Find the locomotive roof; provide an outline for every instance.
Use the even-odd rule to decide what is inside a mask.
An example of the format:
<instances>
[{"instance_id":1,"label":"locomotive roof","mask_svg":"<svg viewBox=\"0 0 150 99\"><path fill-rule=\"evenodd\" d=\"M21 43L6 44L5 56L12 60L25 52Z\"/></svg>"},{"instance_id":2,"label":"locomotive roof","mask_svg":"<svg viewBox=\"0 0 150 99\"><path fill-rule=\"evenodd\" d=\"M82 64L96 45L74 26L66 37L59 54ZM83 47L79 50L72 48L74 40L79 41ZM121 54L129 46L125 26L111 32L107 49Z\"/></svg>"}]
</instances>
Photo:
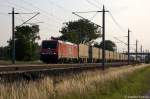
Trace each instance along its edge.
<instances>
[{"instance_id":1,"label":"locomotive roof","mask_svg":"<svg viewBox=\"0 0 150 99\"><path fill-rule=\"evenodd\" d=\"M76 44L69 42L62 41L58 40L58 42L63 43L70 45L78 46Z\"/></svg>"},{"instance_id":2,"label":"locomotive roof","mask_svg":"<svg viewBox=\"0 0 150 99\"><path fill-rule=\"evenodd\" d=\"M70 42L69 42L58 40L42 40L45 41L56 41L60 43L65 43L65 44L77 46L78 45Z\"/></svg>"}]
</instances>

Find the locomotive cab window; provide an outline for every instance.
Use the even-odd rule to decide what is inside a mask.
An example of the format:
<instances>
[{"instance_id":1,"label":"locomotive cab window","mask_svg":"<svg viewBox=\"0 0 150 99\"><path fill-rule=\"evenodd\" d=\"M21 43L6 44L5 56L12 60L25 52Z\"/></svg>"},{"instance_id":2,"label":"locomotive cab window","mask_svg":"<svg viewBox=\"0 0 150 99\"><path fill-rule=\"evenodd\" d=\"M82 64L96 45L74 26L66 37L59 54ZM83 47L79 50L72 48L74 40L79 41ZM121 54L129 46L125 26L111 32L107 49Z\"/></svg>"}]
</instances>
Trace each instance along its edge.
<instances>
[{"instance_id":1,"label":"locomotive cab window","mask_svg":"<svg viewBox=\"0 0 150 99\"><path fill-rule=\"evenodd\" d=\"M57 42L55 41L43 41L42 44L42 48L48 49L46 48L55 49L57 48Z\"/></svg>"}]
</instances>

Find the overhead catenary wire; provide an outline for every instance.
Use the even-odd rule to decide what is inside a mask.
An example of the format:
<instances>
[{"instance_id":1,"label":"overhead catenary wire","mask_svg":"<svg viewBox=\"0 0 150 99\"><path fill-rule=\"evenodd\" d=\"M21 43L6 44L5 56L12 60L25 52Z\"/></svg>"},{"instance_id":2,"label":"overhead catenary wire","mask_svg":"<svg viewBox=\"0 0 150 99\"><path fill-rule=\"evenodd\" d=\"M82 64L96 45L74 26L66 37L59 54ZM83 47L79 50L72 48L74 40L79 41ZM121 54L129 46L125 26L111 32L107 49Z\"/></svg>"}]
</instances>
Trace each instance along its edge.
<instances>
[{"instance_id":1,"label":"overhead catenary wire","mask_svg":"<svg viewBox=\"0 0 150 99\"><path fill-rule=\"evenodd\" d=\"M19 16L22 22L24 22L23 18L20 13Z\"/></svg>"},{"instance_id":2,"label":"overhead catenary wire","mask_svg":"<svg viewBox=\"0 0 150 99\"><path fill-rule=\"evenodd\" d=\"M43 9L38 7L31 3L24 0L20 0L23 2L29 5L38 9L47 15L49 15L56 18L57 20L61 21L64 20L60 18L56 16L55 16L52 14L48 12Z\"/></svg>"},{"instance_id":3,"label":"overhead catenary wire","mask_svg":"<svg viewBox=\"0 0 150 99\"><path fill-rule=\"evenodd\" d=\"M0 13L0 16L5 16L9 17L9 15L8 14Z\"/></svg>"},{"instance_id":4,"label":"overhead catenary wire","mask_svg":"<svg viewBox=\"0 0 150 99\"><path fill-rule=\"evenodd\" d=\"M9 17L9 14L7 13L1 13L0 11L0 15ZM23 19L20 17L21 18L17 17L15 18L19 21L22 21L23 23Z\"/></svg>"},{"instance_id":5,"label":"overhead catenary wire","mask_svg":"<svg viewBox=\"0 0 150 99\"><path fill-rule=\"evenodd\" d=\"M97 11L90 19L91 21L95 18L98 13Z\"/></svg>"},{"instance_id":6,"label":"overhead catenary wire","mask_svg":"<svg viewBox=\"0 0 150 99\"><path fill-rule=\"evenodd\" d=\"M121 40L116 37L114 37L114 39L127 46L129 45L125 42ZM131 47L132 46L136 44L130 44L130 47L132 50L137 50L135 48Z\"/></svg>"},{"instance_id":7,"label":"overhead catenary wire","mask_svg":"<svg viewBox=\"0 0 150 99\"><path fill-rule=\"evenodd\" d=\"M19 10L23 9L21 10L30 11L34 11L26 7L22 6L10 1L11 0L4 0L4 2L6 2L9 6L10 7L12 8L12 5L15 6L15 9Z\"/></svg>"},{"instance_id":8,"label":"overhead catenary wire","mask_svg":"<svg viewBox=\"0 0 150 99\"><path fill-rule=\"evenodd\" d=\"M12 7L13 4L15 7L15 9L20 10L18 11L19 13L21 9L22 11L22 9L26 11L31 11L31 9L25 7L14 3L15 2L11 2L7 0L4 1L11 6L8 7ZM32 13L20 13L22 14L26 14L28 15L25 15L30 17L28 14L36 14L38 12L33 12L32 10ZM19 14L21 20L23 21L23 17Z\"/></svg>"},{"instance_id":9,"label":"overhead catenary wire","mask_svg":"<svg viewBox=\"0 0 150 99\"><path fill-rule=\"evenodd\" d=\"M58 8L64 11L64 12L68 12L67 13L71 14L72 11L67 9L64 7L58 4L57 4L51 0L46 0L51 4L52 4Z\"/></svg>"},{"instance_id":10,"label":"overhead catenary wire","mask_svg":"<svg viewBox=\"0 0 150 99\"><path fill-rule=\"evenodd\" d=\"M59 24L57 23L61 24L59 23L63 21L63 20L59 18L48 12L36 6L31 3L28 2L24 0L22 0L23 2L30 6L32 6L41 11L43 11L41 13L50 20L53 21L55 21L55 25L56 23ZM50 19L50 17L52 18L54 19ZM48 22L47 21L47 23L48 23Z\"/></svg>"},{"instance_id":11,"label":"overhead catenary wire","mask_svg":"<svg viewBox=\"0 0 150 99\"><path fill-rule=\"evenodd\" d=\"M53 17L49 18L51 17L49 16L45 13L39 16L42 18L42 16L44 20L45 18L48 19L46 22L43 22L51 27L58 27L58 24L57 26L53 24L49 24L51 23L50 20L53 21L55 21L55 23L57 23L61 21L57 21L55 20L58 20ZM7 7L12 7L13 4L16 8L16 9L21 10L22 9L26 11L31 11L34 13L36 12L33 12L34 11L26 7L22 6L19 5L14 3L15 2L11 2L6 0L5 1L9 6ZM20 17L19 18L21 21L22 19ZM30 17L32 16L26 15ZM15 17L17 18L19 17L17 17ZM51 30L50 28L49 30ZM52 18L54 19L51 19ZM34 18L34 20L35 20L35 19Z\"/></svg>"},{"instance_id":12,"label":"overhead catenary wire","mask_svg":"<svg viewBox=\"0 0 150 99\"><path fill-rule=\"evenodd\" d=\"M73 12L71 13L81 18L89 21L99 27L103 27L95 23L90 20L83 17L77 14L79 12Z\"/></svg>"},{"instance_id":13,"label":"overhead catenary wire","mask_svg":"<svg viewBox=\"0 0 150 99\"><path fill-rule=\"evenodd\" d=\"M56 3L51 0L47 0L50 1L52 3L53 2L53 4L56 4L54 5L63 10L64 10L64 13L66 9L62 6L57 4L58 3ZM93 2L90 0L86 0L87 2L98 8L100 8L97 3L96 5L93 0ZM94 1L98 3L98 0L96 0ZM35 7L35 5L34 3L32 6ZM120 26L118 25L118 27L122 27ZM92 16L91 20L93 18ZM46 10L46 12L45 15L47 12ZM114 22L117 23L118 23L118 22ZM26 0L22 0L24 1ZM29 1L25 1L27 2ZM31 4L33 3L29 3ZM39 10L41 10L40 8ZM114 20L116 21L116 19ZM22 2L22 1L21 0L21 2ZM37 7L37 6L36 5L36 7ZM42 12L43 12L43 11L42 10ZM112 15L112 14L111 13L111 15ZM48 17L48 16L47 15L47 17ZM113 18L114 18L114 17L113 16ZM48 21L49 21L49 20L48 19ZM122 28L122 30L123 30L123 29ZM27 4L27 3L26 3L26 4ZM29 5L29 4L28 4L28 5ZM34 6L33 6L33 5L34 5Z\"/></svg>"},{"instance_id":14,"label":"overhead catenary wire","mask_svg":"<svg viewBox=\"0 0 150 99\"><path fill-rule=\"evenodd\" d=\"M70 14L70 10L67 9L62 6L57 4L54 2L50 0L47 1L53 4L57 7L60 8L60 9L66 11L64 12L69 12ZM93 15L91 19L95 17L97 14L97 13ZM71 12L72 12L72 11L71 10Z\"/></svg>"},{"instance_id":15,"label":"overhead catenary wire","mask_svg":"<svg viewBox=\"0 0 150 99\"><path fill-rule=\"evenodd\" d=\"M51 21L60 22L60 21L58 21L59 19L54 19L57 18L51 14L45 11L43 12L43 9L40 8L36 6L35 6L33 4L27 2L27 1L23 1L23 0L20 1L25 3L25 4L29 5L30 7L33 7L41 11L43 13L44 13L42 14L44 16L47 17L49 19L50 17L53 18L53 20ZM12 5L13 4L16 7L22 8L19 10L23 9L28 11L34 11L30 9L23 6L22 6L15 4L14 2L11 2L6 0L5 2L7 2L9 5ZM18 8L17 8L18 9ZM44 14L44 15L43 14Z\"/></svg>"},{"instance_id":16,"label":"overhead catenary wire","mask_svg":"<svg viewBox=\"0 0 150 99\"><path fill-rule=\"evenodd\" d=\"M116 25L122 32L126 32L126 31L117 21L114 17L110 11L109 14L113 21Z\"/></svg>"},{"instance_id":17,"label":"overhead catenary wire","mask_svg":"<svg viewBox=\"0 0 150 99\"><path fill-rule=\"evenodd\" d=\"M111 18L118 28L120 30L124 33L126 33L126 29L118 22L112 13L109 7L110 12L109 13L109 14ZM136 40L135 36L136 37L133 32L130 34L134 35L131 37L134 37L135 41ZM95 1L96 1L97 0L95 0ZM110 2L110 1L109 0L109 2ZM98 3L98 2L97 1L97 3ZM100 4L100 3L99 2L99 4ZM106 8L107 8L107 7L106 6Z\"/></svg>"},{"instance_id":18,"label":"overhead catenary wire","mask_svg":"<svg viewBox=\"0 0 150 99\"><path fill-rule=\"evenodd\" d=\"M124 33L128 32L120 25L111 12L110 10L109 13L109 14L111 18L117 27ZM98 8L100 8L100 7L96 5L96 4L91 2L88 0L86 0L87 2L94 6ZM95 2L101 4L102 6L102 4L95 0ZM126 43L122 42L122 43L126 45ZM130 47L133 49L135 48Z\"/></svg>"},{"instance_id":19,"label":"overhead catenary wire","mask_svg":"<svg viewBox=\"0 0 150 99\"><path fill-rule=\"evenodd\" d=\"M123 28L116 20L112 14L110 10L109 13L113 21L119 29L123 31L124 32L126 32ZM87 2L96 7L101 9L100 6L99 6L96 4L88 0L86 0ZM95 2L101 5L103 5L101 3L96 0L95 1ZM107 7L106 6L106 8L107 8Z\"/></svg>"},{"instance_id":20,"label":"overhead catenary wire","mask_svg":"<svg viewBox=\"0 0 150 99\"><path fill-rule=\"evenodd\" d=\"M101 9L99 6L89 0L86 0L88 3L97 8Z\"/></svg>"},{"instance_id":21,"label":"overhead catenary wire","mask_svg":"<svg viewBox=\"0 0 150 99\"><path fill-rule=\"evenodd\" d=\"M66 18L65 20L67 20L67 17L69 17L72 16L72 13L73 11L70 10L70 9L68 9L62 6L61 4L57 4L57 3L55 3L54 1L51 0L47 0L50 5L57 7L58 9L60 9L62 13L64 12L65 13L65 16L62 17ZM64 11L62 12L62 11ZM66 15L67 14L67 15Z\"/></svg>"},{"instance_id":22,"label":"overhead catenary wire","mask_svg":"<svg viewBox=\"0 0 150 99\"><path fill-rule=\"evenodd\" d=\"M44 23L50 26L50 27L47 27L45 29L50 30L50 31L56 31L57 30L52 28L54 26L54 27L58 27L58 26L55 26L47 22L47 23ZM18 20L18 21L24 22L23 17L19 14L19 17L15 17L17 21ZM2 15L2 16L8 16L9 17L8 13L5 13L5 12L0 12L0 15ZM25 8L22 8L22 9L27 10ZM7 6L7 7L12 7L12 6ZM42 27L45 27L45 26L42 26ZM21 9L19 9L20 11ZM30 13L31 15L32 13ZM18 24L20 24L18 23ZM16 5L15 5L16 6ZM20 8L20 7L19 7ZM18 8L17 9L18 9ZM25 14L25 13L24 13Z\"/></svg>"},{"instance_id":23,"label":"overhead catenary wire","mask_svg":"<svg viewBox=\"0 0 150 99\"><path fill-rule=\"evenodd\" d=\"M24 25L26 23L37 16L37 15L41 14L39 12L33 16L29 19L21 24L20 26Z\"/></svg>"},{"instance_id":24,"label":"overhead catenary wire","mask_svg":"<svg viewBox=\"0 0 150 99\"><path fill-rule=\"evenodd\" d=\"M117 21L111 12L109 8L109 13L111 18L116 25L121 31L126 32L126 31ZM88 0L86 0L87 2L96 7L101 9L99 6L92 2ZM102 4L96 0L93 0L97 3L99 3L102 7ZM105 7L107 8L106 5Z\"/></svg>"},{"instance_id":25,"label":"overhead catenary wire","mask_svg":"<svg viewBox=\"0 0 150 99\"><path fill-rule=\"evenodd\" d=\"M127 43L121 40L116 37L113 38L115 39L122 43L126 45L129 45Z\"/></svg>"},{"instance_id":26,"label":"overhead catenary wire","mask_svg":"<svg viewBox=\"0 0 150 99\"><path fill-rule=\"evenodd\" d=\"M96 4L97 2L98 6L100 4L102 8L103 5L100 1L102 0L94 0Z\"/></svg>"}]
</instances>

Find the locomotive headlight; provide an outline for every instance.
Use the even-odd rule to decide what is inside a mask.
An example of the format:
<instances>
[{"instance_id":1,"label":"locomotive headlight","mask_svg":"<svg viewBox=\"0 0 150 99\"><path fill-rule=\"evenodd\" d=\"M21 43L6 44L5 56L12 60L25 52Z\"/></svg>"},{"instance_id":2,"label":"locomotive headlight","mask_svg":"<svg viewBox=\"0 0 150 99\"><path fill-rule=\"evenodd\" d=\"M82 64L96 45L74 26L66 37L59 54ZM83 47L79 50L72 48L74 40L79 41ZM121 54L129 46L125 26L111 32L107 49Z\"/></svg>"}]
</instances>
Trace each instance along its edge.
<instances>
[{"instance_id":1,"label":"locomotive headlight","mask_svg":"<svg viewBox=\"0 0 150 99\"><path fill-rule=\"evenodd\" d=\"M49 53L42 53L42 55L47 55Z\"/></svg>"},{"instance_id":2,"label":"locomotive headlight","mask_svg":"<svg viewBox=\"0 0 150 99\"><path fill-rule=\"evenodd\" d=\"M45 55L45 53L40 53L43 55Z\"/></svg>"}]
</instances>

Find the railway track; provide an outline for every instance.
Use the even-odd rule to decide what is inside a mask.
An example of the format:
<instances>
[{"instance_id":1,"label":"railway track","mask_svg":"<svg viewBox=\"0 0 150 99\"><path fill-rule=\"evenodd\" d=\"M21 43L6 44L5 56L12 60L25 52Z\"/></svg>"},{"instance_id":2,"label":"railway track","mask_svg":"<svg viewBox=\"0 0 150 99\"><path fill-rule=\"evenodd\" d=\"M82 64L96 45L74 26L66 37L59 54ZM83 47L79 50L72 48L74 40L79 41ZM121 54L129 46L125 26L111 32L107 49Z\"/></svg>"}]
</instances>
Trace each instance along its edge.
<instances>
[{"instance_id":1,"label":"railway track","mask_svg":"<svg viewBox=\"0 0 150 99\"><path fill-rule=\"evenodd\" d=\"M15 73L30 72L41 71L51 70L49 71L56 70L61 70L74 69L89 68L102 68L102 64L100 63L89 63L84 64L50 64L46 65L48 64L44 65L0 65L0 74L4 74ZM118 66L127 65L127 63L108 63L107 62L106 67L111 66Z\"/></svg>"},{"instance_id":2,"label":"railway track","mask_svg":"<svg viewBox=\"0 0 150 99\"><path fill-rule=\"evenodd\" d=\"M102 64L100 63L96 63L92 64L94 63L89 64L85 63L87 64L51 64L35 65L0 65L0 79L4 79L1 81L10 81L10 82L23 80L34 80L42 78L46 76L50 76L54 77L57 76L55 77L65 74L75 73L77 74L83 71L87 70L102 69ZM125 65L127 65L127 63L107 63L106 66L106 68L111 67L109 66L117 67Z\"/></svg>"}]
</instances>

